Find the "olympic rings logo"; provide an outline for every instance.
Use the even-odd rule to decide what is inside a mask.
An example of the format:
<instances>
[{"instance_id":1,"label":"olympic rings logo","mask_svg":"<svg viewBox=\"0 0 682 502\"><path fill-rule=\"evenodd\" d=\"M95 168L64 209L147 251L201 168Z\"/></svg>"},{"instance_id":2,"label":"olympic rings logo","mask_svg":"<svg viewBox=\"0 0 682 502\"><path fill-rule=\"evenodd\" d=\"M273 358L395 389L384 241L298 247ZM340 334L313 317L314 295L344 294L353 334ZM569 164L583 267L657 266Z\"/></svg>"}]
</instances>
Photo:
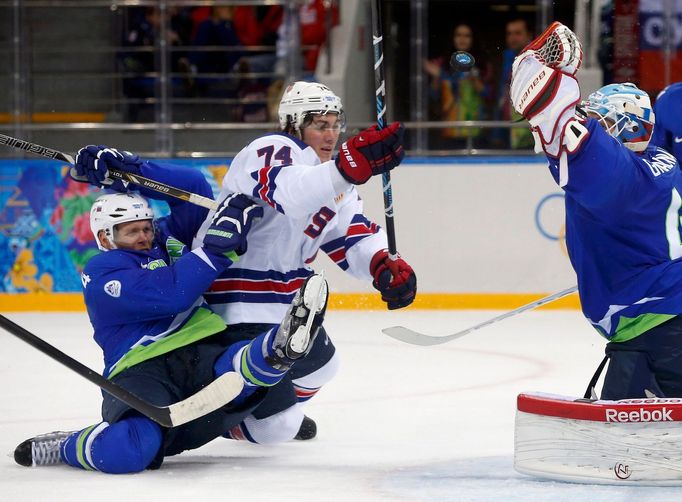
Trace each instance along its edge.
<instances>
[{"instance_id":1,"label":"olympic rings logo","mask_svg":"<svg viewBox=\"0 0 682 502\"><path fill-rule=\"evenodd\" d=\"M553 193L543 197L538 203L535 210L534 219L536 227L541 235L547 239L558 242L562 253L567 256L567 251L565 241L565 216L564 202L565 198L563 193Z\"/></svg>"}]
</instances>

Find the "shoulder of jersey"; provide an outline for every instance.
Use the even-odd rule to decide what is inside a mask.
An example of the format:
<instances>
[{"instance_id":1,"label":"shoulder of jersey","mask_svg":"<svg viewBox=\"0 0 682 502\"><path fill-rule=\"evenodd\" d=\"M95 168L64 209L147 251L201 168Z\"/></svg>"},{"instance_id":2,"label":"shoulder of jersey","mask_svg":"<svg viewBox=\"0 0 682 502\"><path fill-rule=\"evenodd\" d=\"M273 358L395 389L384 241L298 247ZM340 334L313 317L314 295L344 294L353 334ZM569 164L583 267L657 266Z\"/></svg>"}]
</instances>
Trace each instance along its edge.
<instances>
[{"instance_id":1,"label":"shoulder of jersey","mask_svg":"<svg viewBox=\"0 0 682 502\"><path fill-rule=\"evenodd\" d=\"M665 97L667 99L673 97L676 99L681 99L676 95L682 93L682 82L679 82L671 84L658 93L656 97L656 104L661 98ZM659 113L663 110L659 109Z\"/></svg>"},{"instance_id":2,"label":"shoulder of jersey","mask_svg":"<svg viewBox=\"0 0 682 502\"><path fill-rule=\"evenodd\" d=\"M84 268L84 272L91 273L96 271L100 272L104 272L110 269L116 269L137 264L139 258L133 253L128 252L121 250L116 249L105 252L101 252L90 259Z\"/></svg>"},{"instance_id":3,"label":"shoulder of jersey","mask_svg":"<svg viewBox=\"0 0 682 502\"><path fill-rule=\"evenodd\" d=\"M301 140L288 134L280 132L275 132L261 136L250 143L252 147L256 146L272 144L285 145L296 148L296 149L301 151L311 148Z\"/></svg>"}]
</instances>

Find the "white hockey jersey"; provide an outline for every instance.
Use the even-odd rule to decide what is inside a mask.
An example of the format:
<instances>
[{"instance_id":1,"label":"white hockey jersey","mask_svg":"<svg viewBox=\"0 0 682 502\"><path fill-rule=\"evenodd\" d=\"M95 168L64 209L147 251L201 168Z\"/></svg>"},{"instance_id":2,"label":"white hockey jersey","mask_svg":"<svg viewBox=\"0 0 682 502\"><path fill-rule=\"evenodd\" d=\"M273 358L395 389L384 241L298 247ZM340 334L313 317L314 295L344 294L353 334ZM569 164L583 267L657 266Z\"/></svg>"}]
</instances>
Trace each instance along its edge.
<instances>
[{"instance_id":1,"label":"white hockey jersey","mask_svg":"<svg viewBox=\"0 0 682 502\"><path fill-rule=\"evenodd\" d=\"M340 267L359 279L372 280L368 265L376 252L387 247L386 233L363 215L363 205L355 187L343 179L333 161L322 163L313 149L295 137L282 133L273 133L257 138L236 155L225 177L218 200L222 202L230 193L239 192L254 197L264 209L264 217L255 223L247 237L248 251L219 277L205 295L207 302L228 324L247 323L280 323L296 292L312 271L309 265L321 248ZM202 239L212 217L211 213L197 236Z\"/></svg>"}]
</instances>

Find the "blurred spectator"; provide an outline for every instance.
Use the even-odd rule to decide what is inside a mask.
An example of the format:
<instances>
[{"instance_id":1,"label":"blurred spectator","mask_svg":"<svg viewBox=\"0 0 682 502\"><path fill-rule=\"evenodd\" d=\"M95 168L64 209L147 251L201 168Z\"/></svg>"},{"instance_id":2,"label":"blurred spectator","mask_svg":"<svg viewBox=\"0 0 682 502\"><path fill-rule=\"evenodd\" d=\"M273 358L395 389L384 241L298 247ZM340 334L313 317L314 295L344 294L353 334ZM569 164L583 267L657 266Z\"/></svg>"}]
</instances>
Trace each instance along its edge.
<instances>
[{"instance_id":1,"label":"blurred spectator","mask_svg":"<svg viewBox=\"0 0 682 502\"><path fill-rule=\"evenodd\" d=\"M242 6L235 9L235 28L241 43L249 49L244 61L247 71L253 73L273 73L276 61L276 55L275 50L279 27L282 23L283 11L282 6L258 7L250 7ZM272 76L264 76L259 81L264 85L269 85L272 80Z\"/></svg>"},{"instance_id":2,"label":"blurred spectator","mask_svg":"<svg viewBox=\"0 0 682 502\"><path fill-rule=\"evenodd\" d=\"M195 86L198 94L211 97L235 97L238 83L233 72L237 62L243 55L242 46L236 32L233 21L234 8L230 6L216 6L211 8L211 15L197 26L193 45L207 47L206 51L195 51L190 58L196 72ZM205 75L207 74L220 74L218 75Z\"/></svg>"},{"instance_id":3,"label":"blurred spectator","mask_svg":"<svg viewBox=\"0 0 682 502\"><path fill-rule=\"evenodd\" d=\"M300 21L301 45L305 47L303 51L303 67L305 71L313 72L315 71L320 50L322 46L326 41L328 36L326 22L326 16L331 8L331 26L336 26L339 22L339 17L338 8L328 0L308 0L301 6L299 11Z\"/></svg>"},{"instance_id":4,"label":"blurred spectator","mask_svg":"<svg viewBox=\"0 0 682 502\"><path fill-rule=\"evenodd\" d=\"M307 73L314 73L321 48L327 39L327 15L331 14L331 25L335 27L339 22L338 7L328 0L304 0L298 11L298 17L300 32L299 37L302 50L301 59L301 69ZM294 31L293 19L289 16L285 16L279 30L277 53L278 57L278 72L284 72L288 55L288 42Z\"/></svg>"},{"instance_id":5,"label":"blurred spectator","mask_svg":"<svg viewBox=\"0 0 682 502\"><path fill-rule=\"evenodd\" d=\"M512 108L509 96L509 90L512 66L514 59L520 52L532 39L532 33L526 20L521 18L515 18L506 23L506 47L502 54L501 72L496 95L496 104L493 117L495 120L518 121L523 118ZM501 148L526 149L533 149L534 142L529 127L495 130L494 146Z\"/></svg>"},{"instance_id":6,"label":"blurred spectator","mask_svg":"<svg viewBox=\"0 0 682 502\"><path fill-rule=\"evenodd\" d=\"M608 1L600 8L600 30L597 54L598 60L603 73L603 85L613 83L614 55L614 36L613 32L614 18L614 6L612 1Z\"/></svg>"},{"instance_id":7,"label":"blurred spectator","mask_svg":"<svg viewBox=\"0 0 682 502\"><path fill-rule=\"evenodd\" d=\"M234 17L234 26L241 43L248 50L238 63L238 73L239 77L237 95L241 103L237 112L237 120L245 122L268 122L267 98L268 88L272 82L276 59L275 46L277 38L277 32L283 16L283 10L281 6L240 6L235 8Z\"/></svg>"},{"instance_id":8,"label":"blurred spectator","mask_svg":"<svg viewBox=\"0 0 682 502\"><path fill-rule=\"evenodd\" d=\"M206 6L192 7L190 16L192 24L192 30L190 40L194 40L196 36L197 29L200 24L211 17L212 7Z\"/></svg>"},{"instance_id":9,"label":"blurred spectator","mask_svg":"<svg viewBox=\"0 0 682 502\"><path fill-rule=\"evenodd\" d=\"M248 46L275 46L277 38L277 32L282 20L283 14L283 10L281 6L262 6L258 7L240 6L235 8L234 21L237 34L242 44Z\"/></svg>"},{"instance_id":10,"label":"blurred spectator","mask_svg":"<svg viewBox=\"0 0 682 502\"><path fill-rule=\"evenodd\" d=\"M142 100L154 97L157 78L152 74L158 70L157 56L155 52L155 45L161 22L161 17L158 9L151 7L129 9L129 29L124 36L123 45L126 49L118 57L122 72L127 74L122 83L124 96L135 101L127 107L127 119L134 122L140 119L140 112L146 109L151 110L152 106L145 106ZM189 10L185 8L171 7L168 12L170 17L168 37L171 46L181 46L188 45L190 40L191 24ZM171 80L173 95L186 95L191 91L190 66L185 52L172 50L171 55L171 72L184 74L185 76Z\"/></svg>"},{"instance_id":11,"label":"blurred spectator","mask_svg":"<svg viewBox=\"0 0 682 502\"><path fill-rule=\"evenodd\" d=\"M465 72L452 70L449 63L451 51L444 57L424 61L424 70L430 76L429 97L431 119L447 121L480 120L485 119L485 110L486 100L490 95L491 67L474 54L474 38L472 29L468 24L460 23L454 27L452 42L454 51L467 51L475 57L476 65L469 71ZM438 139L434 138L433 145L439 148L463 148L467 146L467 137L478 138L482 131L477 128L458 128L438 129Z\"/></svg>"}]
</instances>

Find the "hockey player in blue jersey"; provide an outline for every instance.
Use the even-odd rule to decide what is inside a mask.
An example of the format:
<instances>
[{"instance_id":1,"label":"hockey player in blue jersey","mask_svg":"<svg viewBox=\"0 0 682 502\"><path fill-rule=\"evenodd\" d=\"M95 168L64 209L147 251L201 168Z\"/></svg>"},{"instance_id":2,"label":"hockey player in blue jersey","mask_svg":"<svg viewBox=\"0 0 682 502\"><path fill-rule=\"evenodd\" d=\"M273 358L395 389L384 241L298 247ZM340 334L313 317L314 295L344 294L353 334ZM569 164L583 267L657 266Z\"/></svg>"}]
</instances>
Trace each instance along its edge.
<instances>
[{"instance_id":1,"label":"hockey player in blue jersey","mask_svg":"<svg viewBox=\"0 0 682 502\"><path fill-rule=\"evenodd\" d=\"M659 93L654 104L654 111L656 118L656 126L654 129L651 143L666 150L674 155L679 162L682 162L682 82L678 82L670 85Z\"/></svg>"},{"instance_id":2,"label":"hockey player in blue jersey","mask_svg":"<svg viewBox=\"0 0 682 502\"><path fill-rule=\"evenodd\" d=\"M648 95L632 84L610 84L591 94L581 104L579 87L575 76L582 58L581 46L571 31L555 22L518 56L514 64L510 95L513 105L529 122L537 143L547 156L551 175L565 193L566 243L570 259L577 276L582 310L595 329L607 340L606 353L610 360L601 395L603 399L641 398L652 394L663 397L682 397L682 175L675 158L666 151L649 144L655 120Z\"/></svg>"},{"instance_id":3,"label":"hockey player in blue jersey","mask_svg":"<svg viewBox=\"0 0 682 502\"><path fill-rule=\"evenodd\" d=\"M100 196L91 207L90 224L98 246L103 252L89 260L82 275L85 301L96 341L104 354L104 375L125 389L160 407L184 400L227 371L236 371L245 379L243 392L227 406L179 427L165 429L117 399L103 392L102 421L79 431L51 433L26 440L15 449L16 462L28 466L65 463L75 467L111 473L128 473L161 466L164 457L200 446L221 435L248 416L296 363L304 360L318 332L326 309L327 285L323 277L315 274L301 286L280 326L258 335L252 342L234 342L225 338L226 326L222 319L211 311L201 296L214 279L247 250L246 237L255 219L262 217L262 210L244 195L236 194L220 204L201 247L190 250L182 241L189 241L208 211L188 203L169 199L171 215L156 221L146 199L135 193L117 193ZM129 154L93 146L81 150L76 161L76 177L117 190L127 190L124 185L107 177L110 166L148 176L152 172L157 179L211 198L211 188L199 171L144 163Z\"/></svg>"}]
</instances>

